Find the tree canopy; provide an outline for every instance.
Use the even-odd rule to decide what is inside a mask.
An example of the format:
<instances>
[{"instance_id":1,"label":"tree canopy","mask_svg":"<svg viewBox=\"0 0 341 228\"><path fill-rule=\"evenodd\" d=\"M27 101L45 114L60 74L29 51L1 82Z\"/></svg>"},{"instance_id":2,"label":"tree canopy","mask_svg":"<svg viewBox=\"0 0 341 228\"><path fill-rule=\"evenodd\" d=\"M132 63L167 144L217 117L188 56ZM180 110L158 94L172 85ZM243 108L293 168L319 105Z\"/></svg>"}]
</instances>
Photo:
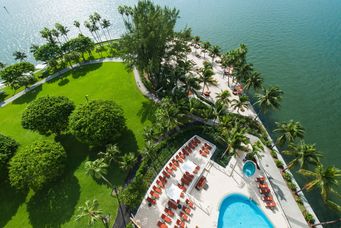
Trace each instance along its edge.
<instances>
[{"instance_id":1,"label":"tree canopy","mask_svg":"<svg viewBox=\"0 0 341 228\"><path fill-rule=\"evenodd\" d=\"M71 131L80 141L92 146L98 146L108 144L115 141L121 134L125 127L125 119L124 114L122 108L112 101L102 100L94 100L81 105L77 107L75 111L71 114L70 121L70 127Z\"/></svg>"},{"instance_id":2,"label":"tree canopy","mask_svg":"<svg viewBox=\"0 0 341 228\"><path fill-rule=\"evenodd\" d=\"M40 46L35 50L33 54L35 59L38 61L41 61L46 62L50 64L54 62L57 58L61 56L61 50L59 46L57 44L53 43L48 43Z\"/></svg>"},{"instance_id":3,"label":"tree canopy","mask_svg":"<svg viewBox=\"0 0 341 228\"><path fill-rule=\"evenodd\" d=\"M83 55L84 52L88 52L91 53L91 51L94 47L95 45L93 41L88 37L84 36L80 34L80 35L74 38L70 39L62 45L61 49L64 50L62 51L67 53L74 52L78 52Z\"/></svg>"},{"instance_id":4,"label":"tree canopy","mask_svg":"<svg viewBox=\"0 0 341 228\"><path fill-rule=\"evenodd\" d=\"M28 105L24 111L22 117L22 124L23 128L32 130L38 132L43 135L49 135L52 133L59 135L59 134L67 129L69 117L75 107L72 101L70 101L67 97L61 96L45 96L47 97L42 97L35 100Z\"/></svg>"},{"instance_id":5,"label":"tree canopy","mask_svg":"<svg viewBox=\"0 0 341 228\"><path fill-rule=\"evenodd\" d=\"M47 184L54 180L62 174L64 170L65 166L66 154L63 147L59 143L47 141L39 141L30 145L19 151L14 155L9 164L9 174L10 184L14 187L19 190L25 190L29 188L35 191L42 189Z\"/></svg>"},{"instance_id":6,"label":"tree canopy","mask_svg":"<svg viewBox=\"0 0 341 228\"><path fill-rule=\"evenodd\" d=\"M2 173L6 168L9 161L12 157L17 149L19 145L15 140L7 136L0 134L0 172Z\"/></svg>"},{"instance_id":7,"label":"tree canopy","mask_svg":"<svg viewBox=\"0 0 341 228\"><path fill-rule=\"evenodd\" d=\"M34 71L35 68L34 65L28 62L20 62L8 66L1 70L0 73L0 77L4 80L7 85L15 89L27 84L27 80L25 80L29 75L29 73Z\"/></svg>"}]
</instances>

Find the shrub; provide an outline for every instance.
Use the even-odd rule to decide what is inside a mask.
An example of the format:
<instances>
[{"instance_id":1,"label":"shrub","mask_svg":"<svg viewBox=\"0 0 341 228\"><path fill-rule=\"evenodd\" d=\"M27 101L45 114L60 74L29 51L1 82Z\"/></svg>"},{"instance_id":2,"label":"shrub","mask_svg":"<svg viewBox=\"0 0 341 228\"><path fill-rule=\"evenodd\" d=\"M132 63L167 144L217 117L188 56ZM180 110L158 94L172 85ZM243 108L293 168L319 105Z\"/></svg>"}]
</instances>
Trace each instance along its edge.
<instances>
[{"instance_id":1,"label":"shrub","mask_svg":"<svg viewBox=\"0 0 341 228\"><path fill-rule=\"evenodd\" d=\"M70 121L70 129L73 134L82 142L92 146L98 146L107 144L111 143L117 139L125 128L125 121L124 114L122 108L112 101L96 100L95 101L91 101L77 107L75 111L71 114Z\"/></svg>"},{"instance_id":2,"label":"shrub","mask_svg":"<svg viewBox=\"0 0 341 228\"><path fill-rule=\"evenodd\" d=\"M305 218L308 223L313 224L315 223L315 219L314 219L313 215L306 211L304 214Z\"/></svg>"},{"instance_id":3,"label":"shrub","mask_svg":"<svg viewBox=\"0 0 341 228\"><path fill-rule=\"evenodd\" d=\"M271 150L271 152L270 152L272 157L276 159L278 158L277 153L275 150Z\"/></svg>"},{"instance_id":4,"label":"shrub","mask_svg":"<svg viewBox=\"0 0 341 228\"><path fill-rule=\"evenodd\" d=\"M303 205L303 202L301 198L300 197L296 197L296 202L301 205ZM295 189L296 191L296 187L295 185Z\"/></svg>"},{"instance_id":5,"label":"shrub","mask_svg":"<svg viewBox=\"0 0 341 228\"><path fill-rule=\"evenodd\" d=\"M287 184L290 190L295 191L296 193L297 188L296 184L295 184L291 182L287 183Z\"/></svg>"},{"instance_id":6,"label":"shrub","mask_svg":"<svg viewBox=\"0 0 341 228\"><path fill-rule=\"evenodd\" d=\"M275 162L277 167L282 169L284 166L283 162L279 160L276 160Z\"/></svg>"},{"instance_id":7,"label":"shrub","mask_svg":"<svg viewBox=\"0 0 341 228\"><path fill-rule=\"evenodd\" d=\"M131 209L137 209L141 203L142 200L145 194L147 187L147 185L143 179L143 177L141 176L136 176L132 181L122 192L120 196L122 197L122 200L125 205Z\"/></svg>"},{"instance_id":8,"label":"shrub","mask_svg":"<svg viewBox=\"0 0 341 228\"><path fill-rule=\"evenodd\" d=\"M282 175L284 179L288 182L292 182L292 175L287 172L284 172L286 173L282 173L284 174Z\"/></svg>"},{"instance_id":9,"label":"shrub","mask_svg":"<svg viewBox=\"0 0 341 228\"><path fill-rule=\"evenodd\" d=\"M24 190L30 188L35 191L39 190L55 179L62 174L65 166L66 154L62 146L58 143L47 141L40 141L28 146L22 150L18 151L15 155L11 160L9 164L9 176L10 182L12 186L19 190Z\"/></svg>"},{"instance_id":10,"label":"shrub","mask_svg":"<svg viewBox=\"0 0 341 228\"><path fill-rule=\"evenodd\" d=\"M22 118L22 124L23 128L32 130L38 132L43 135L49 135L52 133L59 134L67 129L69 117L74 109L74 104L67 97L59 96L54 97L46 96L47 97L42 97L30 103L24 111Z\"/></svg>"},{"instance_id":11,"label":"shrub","mask_svg":"<svg viewBox=\"0 0 341 228\"><path fill-rule=\"evenodd\" d=\"M7 168L7 164L14 154L17 149L19 145L15 140L11 138L4 135L0 134L0 172L3 173L3 171Z\"/></svg>"}]
</instances>

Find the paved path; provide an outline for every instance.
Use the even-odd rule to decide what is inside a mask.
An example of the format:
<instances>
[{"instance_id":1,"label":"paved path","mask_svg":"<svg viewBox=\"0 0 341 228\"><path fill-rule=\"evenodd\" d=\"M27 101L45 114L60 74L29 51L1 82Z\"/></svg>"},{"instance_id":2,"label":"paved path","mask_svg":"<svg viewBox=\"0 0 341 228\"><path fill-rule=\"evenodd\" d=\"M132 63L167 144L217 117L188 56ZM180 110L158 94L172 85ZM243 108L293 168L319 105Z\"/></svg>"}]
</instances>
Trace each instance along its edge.
<instances>
[{"instance_id":1,"label":"paved path","mask_svg":"<svg viewBox=\"0 0 341 228\"><path fill-rule=\"evenodd\" d=\"M71 69L71 67L64 68L64 69L53 74L37 82L31 86L20 92L9 98L4 101L0 102L0 108L5 106L10 103L29 92L33 90L37 87L47 82L64 74L73 69L81 66L100 63L107 62L122 62L122 58L102 58L104 59L91 60L91 61L74 64ZM134 76L137 86L141 92L143 94L150 99L156 102L159 102L158 98L148 91L142 82L139 75L138 71L134 68L133 70Z\"/></svg>"}]
</instances>

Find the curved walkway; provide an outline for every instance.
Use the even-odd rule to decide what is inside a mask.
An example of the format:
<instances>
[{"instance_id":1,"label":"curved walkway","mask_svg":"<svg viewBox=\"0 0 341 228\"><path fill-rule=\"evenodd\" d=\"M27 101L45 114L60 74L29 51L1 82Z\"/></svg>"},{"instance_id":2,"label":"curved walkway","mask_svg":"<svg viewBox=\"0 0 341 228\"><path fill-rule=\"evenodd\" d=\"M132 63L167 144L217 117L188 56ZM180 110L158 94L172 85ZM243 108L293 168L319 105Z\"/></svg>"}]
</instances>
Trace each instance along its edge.
<instances>
[{"instance_id":1,"label":"curved walkway","mask_svg":"<svg viewBox=\"0 0 341 228\"><path fill-rule=\"evenodd\" d=\"M33 90L37 87L45 83L66 73L75 68L87 65L100 63L107 62L122 62L124 61L120 58L103 58L101 59L93 60L72 65L72 67L67 67L37 82L31 86L20 92L9 98L4 101L0 102L0 108L5 106L10 103L29 92ZM142 82L138 71L135 67L133 70L134 76L137 86L143 95L144 95L155 102L159 101L157 97L148 91L147 89Z\"/></svg>"}]
</instances>

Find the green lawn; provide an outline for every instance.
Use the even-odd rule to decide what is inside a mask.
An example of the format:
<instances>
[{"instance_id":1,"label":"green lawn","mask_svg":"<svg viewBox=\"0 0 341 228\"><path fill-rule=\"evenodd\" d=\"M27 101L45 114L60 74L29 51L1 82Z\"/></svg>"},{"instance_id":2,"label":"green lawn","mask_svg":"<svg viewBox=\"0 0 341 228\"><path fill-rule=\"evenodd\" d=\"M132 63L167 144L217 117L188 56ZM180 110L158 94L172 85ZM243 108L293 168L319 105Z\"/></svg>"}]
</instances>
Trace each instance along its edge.
<instances>
[{"instance_id":1,"label":"green lawn","mask_svg":"<svg viewBox=\"0 0 341 228\"><path fill-rule=\"evenodd\" d=\"M119 146L123 152L135 151L143 146L142 130L144 126L150 124L148 114L152 105L137 89L132 73L127 72L123 64L119 63L104 63L85 66L73 72L67 73L64 77L45 84L15 101L11 104L0 109L0 132L14 138L23 146L45 137L31 131L23 129L20 124L22 112L29 102L39 97L49 95L60 95L67 96L77 104L86 102L85 96L88 95L89 99L112 99L122 107L126 115L128 129L120 139ZM112 222L115 218L117 211L117 200L110 196L110 190L103 184L97 182L90 177L85 175L84 162L88 159L95 159L97 151L91 151L71 136L66 135L57 139L64 147L68 154L67 170L61 179L51 185L50 189L35 193L16 193L7 183L2 183L0 190L0 227L86 227L87 219L80 222L73 221L78 206L82 205L88 199L97 199L103 211L111 214ZM111 181L117 184L122 184L125 174L113 165L108 176ZM103 227L100 222L95 227ZM53 135L48 138L53 141Z\"/></svg>"}]
</instances>

